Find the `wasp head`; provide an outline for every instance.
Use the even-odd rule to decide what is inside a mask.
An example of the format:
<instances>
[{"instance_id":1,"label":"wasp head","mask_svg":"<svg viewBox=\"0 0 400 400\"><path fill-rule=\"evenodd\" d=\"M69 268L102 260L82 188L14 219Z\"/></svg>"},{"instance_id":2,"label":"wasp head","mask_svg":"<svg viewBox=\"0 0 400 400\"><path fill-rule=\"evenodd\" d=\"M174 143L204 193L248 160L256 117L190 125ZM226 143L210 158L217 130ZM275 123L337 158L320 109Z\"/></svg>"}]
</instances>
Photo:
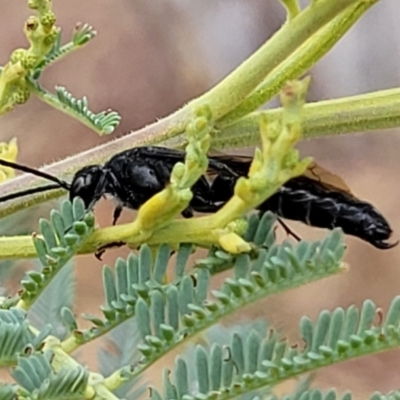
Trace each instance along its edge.
<instances>
[{"instance_id":1,"label":"wasp head","mask_svg":"<svg viewBox=\"0 0 400 400\"><path fill-rule=\"evenodd\" d=\"M102 167L98 165L93 165L91 166L87 166L78 171L75 175L71 183L70 192L70 198L71 202L75 197L80 197L84 202L86 209L91 209L104 193L105 185L106 180L105 173Z\"/></svg>"},{"instance_id":2,"label":"wasp head","mask_svg":"<svg viewBox=\"0 0 400 400\"><path fill-rule=\"evenodd\" d=\"M367 241L376 247L380 249L389 249L397 245L398 241L391 243L387 242L393 232L389 224L383 216L372 206L370 204L364 203L363 211L354 217L359 220L359 225L361 229L359 229L356 235L363 239Z\"/></svg>"}]
</instances>

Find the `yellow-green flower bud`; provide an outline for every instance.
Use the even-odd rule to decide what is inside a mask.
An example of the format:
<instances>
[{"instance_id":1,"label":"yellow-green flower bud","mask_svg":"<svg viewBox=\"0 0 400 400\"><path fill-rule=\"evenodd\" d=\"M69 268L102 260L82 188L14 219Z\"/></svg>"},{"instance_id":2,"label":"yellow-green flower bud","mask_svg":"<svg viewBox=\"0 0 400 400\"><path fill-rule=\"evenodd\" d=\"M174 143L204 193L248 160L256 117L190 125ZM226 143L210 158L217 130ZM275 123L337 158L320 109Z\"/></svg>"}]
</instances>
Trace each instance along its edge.
<instances>
[{"instance_id":1,"label":"yellow-green flower bud","mask_svg":"<svg viewBox=\"0 0 400 400\"><path fill-rule=\"evenodd\" d=\"M4 160L13 162L16 160L18 153L17 138L12 138L9 143L0 142L0 158ZM0 182L13 178L15 175L15 170L11 168L5 167L0 167Z\"/></svg>"},{"instance_id":2,"label":"yellow-green flower bud","mask_svg":"<svg viewBox=\"0 0 400 400\"><path fill-rule=\"evenodd\" d=\"M39 1L37 0L28 0L28 7L32 9L38 9L39 7Z\"/></svg>"},{"instance_id":3,"label":"yellow-green flower bud","mask_svg":"<svg viewBox=\"0 0 400 400\"><path fill-rule=\"evenodd\" d=\"M219 243L224 250L232 254L246 253L251 251L251 247L249 243L248 243L242 238L233 232L223 233L219 238Z\"/></svg>"},{"instance_id":4,"label":"yellow-green flower bud","mask_svg":"<svg viewBox=\"0 0 400 400\"><path fill-rule=\"evenodd\" d=\"M13 51L10 57L10 60L12 64L16 64L19 61L23 62L22 61L26 56L28 52L26 49L24 49L20 48Z\"/></svg>"},{"instance_id":5,"label":"yellow-green flower bud","mask_svg":"<svg viewBox=\"0 0 400 400\"><path fill-rule=\"evenodd\" d=\"M9 84L14 83L25 76L26 72L22 65L23 64L19 61L18 61L14 63L7 63L2 72L1 79Z\"/></svg>"},{"instance_id":6,"label":"yellow-green flower bud","mask_svg":"<svg viewBox=\"0 0 400 400\"><path fill-rule=\"evenodd\" d=\"M30 96L30 92L28 88L19 86L13 95L13 99L15 104L24 104L28 100Z\"/></svg>"},{"instance_id":7,"label":"yellow-green flower bud","mask_svg":"<svg viewBox=\"0 0 400 400\"><path fill-rule=\"evenodd\" d=\"M51 11L49 11L42 15L40 21L43 26L47 28L50 28L55 24L56 20L55 14Z\"/></svg>"},{"instance_id":8,"label":"yellow-green flower bud","mask_svg":"<svg viewBox=\"0 0 400 400\"><path fill-rule=\"evenodd\" d=\"M202 117L198 117L194 122L194 128L196 132L200 132L206 129L208 125L208 122L206 118Z\"/></svg>"},{"instance_id":9,"label":"yellow-green flower bud","mask_svg":"<svg viewBox=\"0 0 400 400\"><path fill-rule=\"evenodd\" d=\"M290 149L285 155L283 159L283 168L287 169L291 169L295 167L295 166L299 161L299 151L296 149Z\"/></svg>"},{"instance_id":10,"label":"yellow-green flower bud","mask_svg":"<svg viewBox=\"0 0 400 400\"><path fill-rule=\"evenodd\" d=\"M53 26L50 32L45 37L43 42L46 46L51 47L55 42L56 41L59 30L60 29Z\"/></svg>"},{"instance_id":11,"label":"yellow-green flower bud","mask_svg":"<svg viewBox=\"0 0 400 400\"><path fill-rule=\"evenodd\" d=\"M208 122L212 120L212 113L211 109L208 105L204 105L200 107L197 107L195 111L195 116L198 117L206 118Z\"/></svg>"},{"instance_id":12,"label":"yellow-green flower bud","mask_svg":"<svg viewBox=\"0 0 400 400\"><path fill-rule=\"evenodd\" d=\"M38 59L36 55L26 53L25 55L26 56L21 59L21 63L23 67L27 70L30 70L34 68L38 61Z\"/></svg>"},{"instance_id":13,"label":"yellow-green flower bud","mask_svg":"<svg viewBox=\"0 0 400 400\"><path fill-rule=\"evenodd\" d=\"M235 233L239 235L244 235L248 228L248 222L244 219L238 219L234 221L233 221L227 225L227 229L228 229Z\"/></svg>"}]
</instances>

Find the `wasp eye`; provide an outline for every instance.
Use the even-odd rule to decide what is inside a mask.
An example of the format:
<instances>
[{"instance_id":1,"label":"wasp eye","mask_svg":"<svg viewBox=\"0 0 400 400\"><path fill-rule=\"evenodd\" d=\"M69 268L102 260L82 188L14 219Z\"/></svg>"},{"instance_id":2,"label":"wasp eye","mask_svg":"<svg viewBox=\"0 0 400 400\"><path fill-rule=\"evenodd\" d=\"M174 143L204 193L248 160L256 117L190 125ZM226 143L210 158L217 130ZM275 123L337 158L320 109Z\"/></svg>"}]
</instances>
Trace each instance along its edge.
<instances>
[{"instance_id":1,"label":"wasp eye","mask_svg":"<svg viewBox=\"0 0 400 400\"><path fill-rule=\"evenodd\" d=\"M72 182L70 192L70 199L72 199L79 196L84 202L86 207L88 207L100 197L103 193L104 188L100 184L103 177L103 173L102 169L98 166L88 166L77 172Z\"/></svg>"},{"instance_id":2,"label":"wasp eye","mask_svg":"<svg viewBox=\"0 0 400 400\"><path fill-rule=\"evenodd\" d=\"M75 191L80 191L83 187L87 186L88 177L85 177L81 176L76 179L73 185L74 192Z\"/></svg>"}]
</instances>

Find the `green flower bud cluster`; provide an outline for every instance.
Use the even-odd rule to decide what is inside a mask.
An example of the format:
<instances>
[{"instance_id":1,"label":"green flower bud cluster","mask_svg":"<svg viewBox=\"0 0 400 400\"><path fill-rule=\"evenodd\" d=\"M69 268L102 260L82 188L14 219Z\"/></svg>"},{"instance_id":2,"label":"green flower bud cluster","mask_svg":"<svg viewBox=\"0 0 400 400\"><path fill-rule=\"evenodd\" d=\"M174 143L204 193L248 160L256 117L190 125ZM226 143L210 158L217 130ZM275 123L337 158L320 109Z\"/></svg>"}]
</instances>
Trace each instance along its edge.
<instances>
[{"instance_id":1,"label":"green flower bud cluster","mask_svg":"<svg viewBox=\"0 0 400 400\"><path fill-rule=\"evenodd\" d=\"M51 0L29 0L28 5L32 10L37 10L38 16L29 16L24 25L24 32L30 44L28 49L19 48L13 51L8 62L4 67L0 76L0 115L12 110L16 104L23 104L30 98L30 91L27 79L34 73L35 69L45 58L52 48L57 39L59 32L59 28L55 27L56 18L54 13L51 10Z\"/></svg>"}]
</instances>

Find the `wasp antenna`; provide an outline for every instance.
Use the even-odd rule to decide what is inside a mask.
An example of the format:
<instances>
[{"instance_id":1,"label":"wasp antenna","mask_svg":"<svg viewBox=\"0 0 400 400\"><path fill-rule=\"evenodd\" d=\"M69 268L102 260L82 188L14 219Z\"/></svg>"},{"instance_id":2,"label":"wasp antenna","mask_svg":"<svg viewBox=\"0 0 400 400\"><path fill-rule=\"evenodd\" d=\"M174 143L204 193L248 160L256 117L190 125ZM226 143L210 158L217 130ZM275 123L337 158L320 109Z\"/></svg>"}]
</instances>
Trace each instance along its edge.
<instances>
[{"instance_id":1,"label":"wasp antenna","mask_svg":"<svg viewBox=\"0 0 400 400\"><path fill-rule=\"evenodd\" d=\"M12 162L2 159L0 159L0 165L18 170L38 176L54 182L58 184L58 187L61 187L67 190L71 189L70 188L70 184L64 181L63 181L56 177L42 171L26 166L16 163ZM52 187L53 190L56 187ZM44 189L47 190L51 190L49 189Z\"/></svg>"},{"instance_id":2,"label":"wasp antenna","mask_svg":"<svg viewBox=\"0 0 400 400\"><path fill-rule=\"evenodd\" d=\"M48 184L50 185L46 185L17 192L9 194L10 195L1 196L0 199L0 203L17 198L25 196L31 194L38 193L60 188L60 184Z\"/></svg>"}]
</instances>

